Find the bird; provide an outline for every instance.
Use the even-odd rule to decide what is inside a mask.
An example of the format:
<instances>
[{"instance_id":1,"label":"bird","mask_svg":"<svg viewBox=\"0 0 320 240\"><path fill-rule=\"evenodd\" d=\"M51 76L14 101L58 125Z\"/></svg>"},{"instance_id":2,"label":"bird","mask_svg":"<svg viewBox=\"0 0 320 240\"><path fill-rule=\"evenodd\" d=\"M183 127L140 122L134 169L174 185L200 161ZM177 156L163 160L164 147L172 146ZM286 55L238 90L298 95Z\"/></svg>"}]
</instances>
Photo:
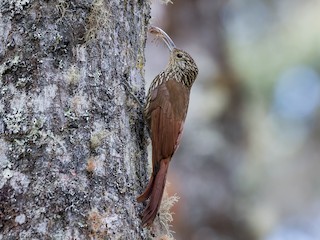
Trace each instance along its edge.
<instances>
[{"instance_id":1,"label":"bird","mask_svg":"<svg viewBox=\"0 0 320 240\"><path fill-rule=\"evenodd\" d=\"M170 52L169 62L164 70L155 77L150 86L147 96L143 112L144 116L150 135L152 147L152 173L149 182L144 191L137 199L138 202L145 202L148 198L149 201L141 216L143 227L151 226L158 212L162 199L164 189L166 182L166 177L170 161L179 146L187 113L189 102L191 88L198 74L198 68L194 60L187 52L176 47L171 38L160 27L151 26L148 31L158 38L162 39L167 46Z\"/></svg>"}]
</instances>

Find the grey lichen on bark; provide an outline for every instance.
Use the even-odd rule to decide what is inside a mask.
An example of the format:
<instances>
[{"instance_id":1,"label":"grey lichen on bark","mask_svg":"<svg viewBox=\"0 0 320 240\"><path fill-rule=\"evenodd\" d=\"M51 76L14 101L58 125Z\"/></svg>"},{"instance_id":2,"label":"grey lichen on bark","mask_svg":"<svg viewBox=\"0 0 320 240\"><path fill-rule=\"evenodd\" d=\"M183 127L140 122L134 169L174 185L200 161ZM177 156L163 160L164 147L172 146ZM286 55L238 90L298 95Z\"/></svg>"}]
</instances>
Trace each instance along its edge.
<instances>
[{"instance_id":1,"label":"grey lichen on bark","mask_svg":"<svg viewBox=\"0 0 320 240\"><path fill-rule=\"evenodd\" d=\"M146 139L141 107L132 96L132 92L142 103L144 99L144 51L147 27L150 16L150 1L128 0L70 0L47 1L33 0L3 0L0 6L0 175L0 239L150 239L149 231L142 229L139 214L143 207L137 204L135 198L141 192L147 177ZM125 87L130 86L131 94Z\"/></svg>"}]
</instances>

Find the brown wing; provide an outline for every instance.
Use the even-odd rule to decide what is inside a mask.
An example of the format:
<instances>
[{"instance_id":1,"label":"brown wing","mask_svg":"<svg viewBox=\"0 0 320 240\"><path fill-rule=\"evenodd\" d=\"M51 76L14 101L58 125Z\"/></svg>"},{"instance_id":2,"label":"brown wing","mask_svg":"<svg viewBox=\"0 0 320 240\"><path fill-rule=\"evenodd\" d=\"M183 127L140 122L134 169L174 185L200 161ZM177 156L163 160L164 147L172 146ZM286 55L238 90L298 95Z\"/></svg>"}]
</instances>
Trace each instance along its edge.
<instances>
[{"instance_id":1,"label":"brown wing","mask_svg":"<svg viewBox=\"0 0 320 240\"><path fill-rule=\"evenodd\" d=\"M151 133L152 147L152 156L153 168L154 174L158 172L160 160L164 159L171 158L180 143L180 139L187 111L189 99L189 89L179 82L172 80L170 80L161 84L152 92L148 112L146 112L146 116Z\"/></svg>"}]
</instances>

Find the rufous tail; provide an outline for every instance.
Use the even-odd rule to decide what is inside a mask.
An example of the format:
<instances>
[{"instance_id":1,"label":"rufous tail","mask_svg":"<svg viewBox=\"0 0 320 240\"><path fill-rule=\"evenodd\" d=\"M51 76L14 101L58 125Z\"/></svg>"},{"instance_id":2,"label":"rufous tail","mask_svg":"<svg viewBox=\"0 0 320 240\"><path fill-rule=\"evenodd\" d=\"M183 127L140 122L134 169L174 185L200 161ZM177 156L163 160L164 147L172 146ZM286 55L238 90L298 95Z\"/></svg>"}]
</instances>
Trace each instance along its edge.
<instances>
[{"instance_id":1,"label":"rufous tail","mask_svg":"<svg viewBox=\"0 0 320 240\"><path fill-rule=\"evenodd\" d=\"M145 226L150 226L153 222L156 216L160 206L162 198L165 185L167 172L170 160L171 159L162 159L160 162L160 166L159 170L156 174L152 176L147 186L145 191L137 198L138 202L140 202L144 201L150 197L149 203L147 205L142 215L142 224L145 228Z\"/></svg>"}]
</instances>

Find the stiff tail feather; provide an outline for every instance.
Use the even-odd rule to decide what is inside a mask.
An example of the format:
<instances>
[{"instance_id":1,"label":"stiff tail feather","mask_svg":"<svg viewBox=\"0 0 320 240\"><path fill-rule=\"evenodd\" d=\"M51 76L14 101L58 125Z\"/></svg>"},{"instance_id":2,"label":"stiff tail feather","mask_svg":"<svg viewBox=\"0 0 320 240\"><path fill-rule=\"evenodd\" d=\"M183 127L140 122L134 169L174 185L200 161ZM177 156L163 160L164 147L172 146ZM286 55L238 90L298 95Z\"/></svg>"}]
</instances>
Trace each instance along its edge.
<instances>
[{"instance_id":1,"label":"stiff tail feather","mask_svg":"<svg viewBox=\"0 0 320 240\"><path fill-rule=\"evenodd\" d=\"M147 205L142 215L142 224L145 228L145 226L150 226L153 222L156 216L160 206L166 181L166 177L170 159L162 159L160 162L160 168L156 175L151 177L150 181L146 189L143 194L141 194L138 198L138 202L143 201L149 198L150 197L149 203Z\"/></svg>"},{"instance_id":2,"label":"stiff tail feather","mask_svg":"<svg viewBox=\"0 0 320 240\"><path fill-rule=\"evenodd\" d=\"M155 178L153 174L152 175L146 188L144 192L138 197L137 196L137 201L139 202L143 202L149 198L151 194L154 183Z\"/></svg>"}]
</instances>

